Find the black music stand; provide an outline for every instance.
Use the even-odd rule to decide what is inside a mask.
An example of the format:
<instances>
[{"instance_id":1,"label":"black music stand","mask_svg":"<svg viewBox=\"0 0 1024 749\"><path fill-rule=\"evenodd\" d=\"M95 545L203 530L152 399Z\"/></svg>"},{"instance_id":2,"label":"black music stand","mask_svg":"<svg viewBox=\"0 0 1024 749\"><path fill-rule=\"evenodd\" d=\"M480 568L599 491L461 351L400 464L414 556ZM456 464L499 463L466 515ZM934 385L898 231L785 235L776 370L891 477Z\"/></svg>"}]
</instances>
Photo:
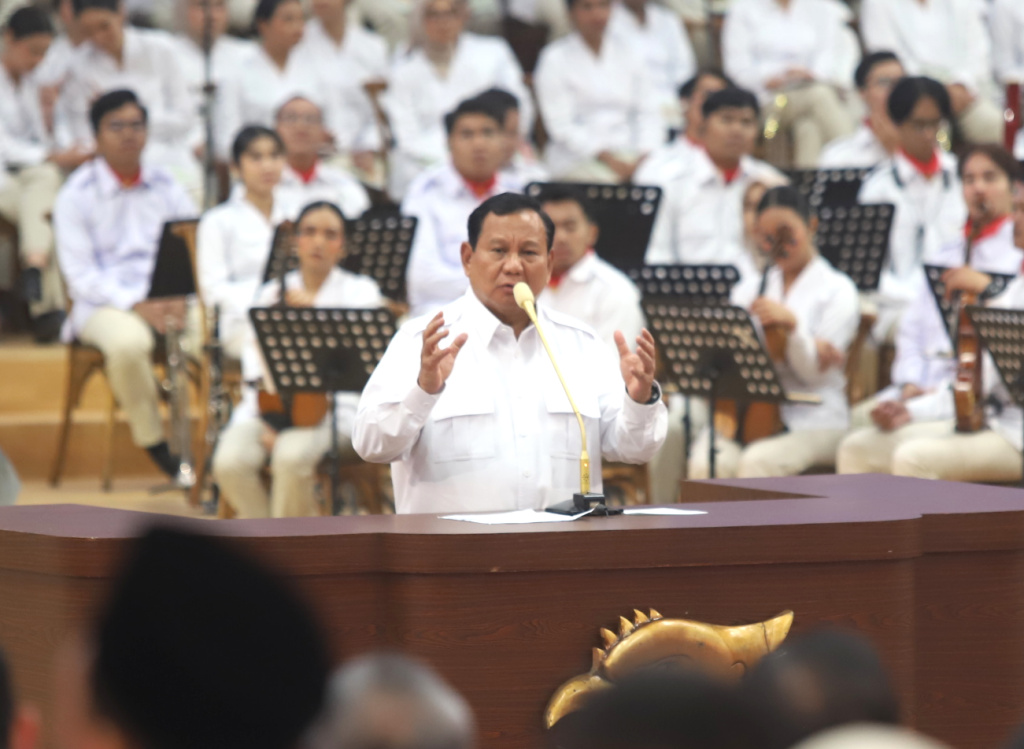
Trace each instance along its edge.
<instances>
[{"instance_id":1,"label":"black music stand","mask_svg":"<svg viewBox=\"0 0 1024 749\"><path fill-rule=\"evenodd\" d=\"M782 403L788 400L771 359L759 337L753 321L745 309L729 306L694 307L667 301L648 301L644 306L650 329L662 353L666 367L666 380L671 381L682 394L708 399L710 417L709 472L711 479L716 477L716 461L714 416L717 399L733 399L739 404L754 402Z\"/></svg>"},{"instance_id":2,"label":"black music stand","mask_svg":"<svg viewBox=\"0 0 1024 749\"><path fill-rule=\"evenodd\" d=\"M418 219L393 212L376 212L346 223L346 254L340 265L344 269L373 278L378 284L383 295L395 301L402 302L406 301L406 271ZM299 267L294 251L294 241L284 234L295 230L291 223L282 223L275 231L263 277L263 284Z\"/></svg>"},{"instance_id":3,"label":"black music stand","mask_svg":"<svg viewBox=\"0 0 1024 749\"><path fill-rule=\"evenodd\" d=\"M196 285L193 269L193 263L187 242L181 234L182 230L198 224L198 218L189 220L171 221L164 224L158 248L147 299L157 299L175 297L190 296L196 294Z\"/></svg>"},{"instance_id":4,"label":"black music stand","mask_svg":"<svg viewBox=\"0 0 1024 749\"><path fill-rule=\"evenodd\" d=\"M991 308L971 305L967 307L967 314L985 349L989 351L1003 383L1012 401L1018 406L1024 408L1024 310L1018 309ZM1022 486L1024 486L1024 472L1022 472Z\"/></svg>"},{"instance_id":5,"label":"black music stand","mask_svg":"<svg viewBox=\"0 0 1024 749\"><path fill-rule=\"evenodd\" d=\"M895 212L893 204L863 204L865 205L823 206L817 211L818 223L816 244L821 254L838 270L848 275L862 292L877 291L888 250L891 228Z\"/></svg>"},{"instance_id":6,"label":"black music stand","mask_svg":"<svg viewBox=\"0 0 1024 749\"><path fill-rule=\"evenodd\" d=\"M327 468L330 479L332 513L337 498L338 478L340 467L335 396L337 392L361 392L396 331L396 322L393 314L385 308L367 309L343 309L273 307L249 309L249 317L255 329L267 368L277 390L283 397L297 393L328 393L331 423L331 448L328 454Z\"/></svg>"},{"instance_id":7,"label":"black music stand","mask_svg":"<svg viewBox=\"0 0 1024 749\"><path fill-rule=\"evenodd\" d=\"M946 286L941 276L952 268L925 264L924 268L925 274L934 299L937 305L947 333L955 349L957 339L959 299L962 294L958 291L954 292L949 300L946 299ZM993 285L991 294L994 295L1002 292L1015 276L1009 275L984 272L992 278Z\"/></svg>"},{"instance_id":8,"label":"black music stand","mask_svg":"<svg viewBox=\"0 0 1024 749\"><path fill-rule=\"evenodd\" d=\"M857 198L864 179L873 167L856 167L801 170L791 170L789 174L793 185L803 196L811 207L817 211L826 206L833 207L854 205L858 202Z\"/></svg>"},{"instance_id":9,"label":"black music stand","mask_svg":"<svg viewBox=\"0 0 1024 749\"><path fill-rule=\"evenodd\" d=\"M661 188L652 186L583 184L577 183L534 183L527 184L526 194L542 202L546 191L556 189L578 193L592 206L597 216L599 235L594 250L603 259L624 272L642 266L662 195Z\"/></svg>"}]
</instances>

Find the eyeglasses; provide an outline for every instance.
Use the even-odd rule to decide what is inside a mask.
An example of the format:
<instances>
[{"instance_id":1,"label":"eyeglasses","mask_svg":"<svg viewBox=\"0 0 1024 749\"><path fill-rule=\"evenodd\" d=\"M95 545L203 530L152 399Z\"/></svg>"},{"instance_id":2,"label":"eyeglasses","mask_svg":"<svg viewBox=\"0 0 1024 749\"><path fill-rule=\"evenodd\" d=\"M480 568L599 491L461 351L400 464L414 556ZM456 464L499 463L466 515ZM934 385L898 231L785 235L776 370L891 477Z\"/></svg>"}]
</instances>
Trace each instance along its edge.
<instances>
[{"instance_id":1,"label":"eyeglasses","mask_svg":"<svg viewBox=\"0 0 1024 749\"><path fill-rule=\"evenodd\" d=\"M437 21L441 20L454 19L459 16L459 10L452 8L454 9L440 10L427 10L424 14L424 19L430 21Z\"/></svg>"},{"instance_id":2,"label":"eyeglasses","mask_svg":"<svg viewBox=\"0 0 1024 749\"><path fill-rule=\"evenodd\" d=\"M318 125L322 124L322 117L319 115L282 114L278 119L279 123L292 125L293 124Z\"/></svg>"},{"instance_id":3,"label":"eyeglasses","mask_svg":"<svg viewBox=\"0 0 1024 749\"><path fill-rule=\"evenodd\" d=\"M919 132L936 132L943 128L943 119L926 120L918 119L911 119L906 121L910 127Z\"/></svg>"},{"instance_id":4,"label":"eyeglasses","mask_svg":"<svg viewBox=\"0 0 1024 749\"><path fill-rule=\"evenodd\" d=\"M889 89L893 88L900 78L896 77L881 77L868 84L872 87L875 87Z\"/></svg>"},{"instance_id":5,"label":"eyeglasses","mask_svg":"<svg viewBox=\"0 0 1024 749\"><path fill-rule=\"evenodd\" d=\"M120 134L125 132L138 133L144 132L147 127L147 123L141 120L127 121L114 120L105 124L104 128L115 134Z\"/></svg>"}]
</instances>

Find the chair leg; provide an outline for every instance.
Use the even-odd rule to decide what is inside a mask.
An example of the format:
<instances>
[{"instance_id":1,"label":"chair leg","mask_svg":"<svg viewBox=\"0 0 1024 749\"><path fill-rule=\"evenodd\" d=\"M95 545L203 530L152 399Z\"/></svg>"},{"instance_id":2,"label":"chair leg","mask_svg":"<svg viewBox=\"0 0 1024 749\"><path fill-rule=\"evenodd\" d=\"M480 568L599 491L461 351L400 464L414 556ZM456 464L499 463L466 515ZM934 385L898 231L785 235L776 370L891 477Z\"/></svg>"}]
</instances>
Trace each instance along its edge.
<instances>
[{"instance_id":1,"label":"chair leg","mask_svg":"<svg viewBox=\"0 0 1024 749\"><path fill-rule=\"evenodd\" d=\"M196 480L189 492L188 500L192 507L198 507L201 503L202 493L206 480L208 450L210 446L207 441L207 432L209 428L210 416L209 412L211 387L209 362L205 355L200 363L197 387L199 402L199 448L193 451L193 467Z\"/></svg>"},{"instance_id":2,"label":"chair leg","mask_svg":"<svg viewBox=\"0 0 1024 749\"><path fill-rule=\"evenodd\" d=\"M82 391L87 380L92 373L94 366L90 364L83 364L73 353L69 353L69 359L68 382L64 407L54 464L50 476L50 484L55 487L59 484L63 474L72 420L73 412L79 403Z\"/></svg>"},{"instance_id":3,"label":"chair leg","mask_svg":"<svg viewBox=\"0 0 1024 749\"><path fill-rule=\"evenodd\" d=\"M107 418L105 440L106 444L104 464L102 474L102 491L109 492L112 488L113 462L114 456L116 425L117 404L113 394L111 393Z\"/></svg>"}]
</instances>

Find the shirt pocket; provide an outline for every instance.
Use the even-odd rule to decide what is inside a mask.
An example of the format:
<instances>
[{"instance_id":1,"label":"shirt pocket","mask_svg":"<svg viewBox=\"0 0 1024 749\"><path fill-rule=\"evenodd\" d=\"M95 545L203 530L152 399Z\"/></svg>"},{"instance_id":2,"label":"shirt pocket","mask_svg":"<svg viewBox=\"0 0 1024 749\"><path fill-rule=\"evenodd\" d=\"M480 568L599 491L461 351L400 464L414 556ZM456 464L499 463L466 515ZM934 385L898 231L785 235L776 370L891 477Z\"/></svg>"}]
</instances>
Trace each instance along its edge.
<instances>
[{"instance_id":1,"label":"shirt pocket","mask_svg":"<svg viewBox=\"0 0 1024 749\"><path fill-rule=\"evenodd\" d=\"M442 398L436 405L431 415L432 425L431 441L433 460L440 463L494 458L497 452L497 417L493 397L463 397Z\"/></svg>"},{"instance_id":2,"label":"shirt pocket","mask_svg":"<svg viewBox=\"0 0 1024 749\"><path fill-rule=\"evenodd\" d=\"M582 441L578 422L564 391L559 387L549 387L545 394L545 406L548 413L548 429L551 457L566 458L579 459L582 447ZM600 445L600 409L597 395L586 388L574 387L572 391L574 400L584 419L588 445Z\"/></svg>"}]
</instances>

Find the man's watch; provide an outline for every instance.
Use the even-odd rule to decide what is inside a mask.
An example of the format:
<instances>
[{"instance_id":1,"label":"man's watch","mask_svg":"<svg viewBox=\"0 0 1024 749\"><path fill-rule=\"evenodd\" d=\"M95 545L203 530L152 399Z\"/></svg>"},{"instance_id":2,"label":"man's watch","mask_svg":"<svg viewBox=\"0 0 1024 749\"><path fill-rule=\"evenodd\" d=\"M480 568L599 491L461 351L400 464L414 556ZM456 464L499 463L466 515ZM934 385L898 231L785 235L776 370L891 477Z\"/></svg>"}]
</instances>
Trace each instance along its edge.
<instances>
[{"instance_id":1,"label":"man's watch","mask_svg":"<svg viewBox=\"0 0 1024 749\"><path fill-rule=\"evenodd\" d=\"M645 402L644 405L655 405L662 397L662 392L659 383L653 380L651 388L651 396L648 401Z\"/></svg>"}]
</instances>

